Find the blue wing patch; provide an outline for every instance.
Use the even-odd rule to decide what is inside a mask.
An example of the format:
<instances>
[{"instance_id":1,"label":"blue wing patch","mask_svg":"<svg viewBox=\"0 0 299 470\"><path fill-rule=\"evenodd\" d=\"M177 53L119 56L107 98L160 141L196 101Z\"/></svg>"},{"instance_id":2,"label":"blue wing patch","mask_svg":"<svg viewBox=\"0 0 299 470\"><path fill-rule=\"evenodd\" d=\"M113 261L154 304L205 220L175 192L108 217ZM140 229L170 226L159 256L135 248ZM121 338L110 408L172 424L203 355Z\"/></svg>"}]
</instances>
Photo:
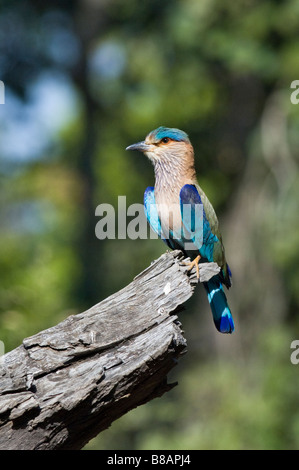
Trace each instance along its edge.
<instances>
[{"instance_id":1,"label":"blue wing patch","mask_svg":"<svg viewBox=\"0 0 299 470\"><path fill-rule=\"evenodd\" d=\"M150 225L154 232L158 234L159 237L161 237L161 224L156 206L154 192L154 187L147 187L144 194L144 203L145 213L148 221Z\"/></svg>"},{"instance_id":2,"label":"blue wing patch","mask_svg":"<svg viewBox=\"0 0 299 470\"><path fill-rule=\"evenodd\" d=\"M145 189L144 198L144 202L145 214L148 221L152 229L161 239L168 247L174 250L177 249L181 249L180 243L172 238L172 232L169 233L169 238L164 238L161 223L157 209L154 193L154 187L149 187Z\"/></svg>"}]
</instances>

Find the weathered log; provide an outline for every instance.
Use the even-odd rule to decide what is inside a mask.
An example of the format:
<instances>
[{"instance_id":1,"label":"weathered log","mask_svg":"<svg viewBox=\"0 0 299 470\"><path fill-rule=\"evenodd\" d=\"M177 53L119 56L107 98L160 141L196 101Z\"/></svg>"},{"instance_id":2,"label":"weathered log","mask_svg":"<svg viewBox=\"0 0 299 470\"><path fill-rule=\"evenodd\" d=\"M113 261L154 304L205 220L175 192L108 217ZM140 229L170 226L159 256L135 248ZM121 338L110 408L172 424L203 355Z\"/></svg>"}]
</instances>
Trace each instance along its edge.
<instances>
[{"instance_id":1,"label":"weathered log","mask_svg":"<svg viewBox=\"0 0 299 470\"><path fill-rule=\"evenodd\" d=\"M83 313L69 317L57 325L24 340L21 346L1 357L0 366L0 449L25 449L29 450L80 449L93 437L106 428L115 420L133 408L163 394L175 385L167 383L167 374L186 350L186 344L176 313L182 304L191 297L197 281L194 271L190 272L182 264L182 252L176 251L163 255L149 267L135 278L131 284ZM201 281L217 273L220 269L213 263L207 263L200 266Z\"/></svg>"}]
</instances>

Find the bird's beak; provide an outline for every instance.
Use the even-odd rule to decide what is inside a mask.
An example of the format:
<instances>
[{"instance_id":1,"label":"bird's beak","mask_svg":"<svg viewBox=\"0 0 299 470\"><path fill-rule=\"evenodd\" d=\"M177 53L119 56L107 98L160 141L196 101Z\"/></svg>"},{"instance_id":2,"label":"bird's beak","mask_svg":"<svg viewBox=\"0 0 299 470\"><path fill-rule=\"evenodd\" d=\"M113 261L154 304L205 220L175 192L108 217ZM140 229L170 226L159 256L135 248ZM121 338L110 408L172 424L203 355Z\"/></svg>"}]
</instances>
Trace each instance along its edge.
<instances>
[{"instance_id":1,"label":"bird's beak","mask_svg":"<svg viewBox=\"0 0 299 470\"><path fill-rule=\"evenodd\" d=\"M143 152L146 152L150 150L151 146L145 143L145 141L142 141L131 145L126 148L126 150L135 150Z\"/></svg>"}]
</instances>

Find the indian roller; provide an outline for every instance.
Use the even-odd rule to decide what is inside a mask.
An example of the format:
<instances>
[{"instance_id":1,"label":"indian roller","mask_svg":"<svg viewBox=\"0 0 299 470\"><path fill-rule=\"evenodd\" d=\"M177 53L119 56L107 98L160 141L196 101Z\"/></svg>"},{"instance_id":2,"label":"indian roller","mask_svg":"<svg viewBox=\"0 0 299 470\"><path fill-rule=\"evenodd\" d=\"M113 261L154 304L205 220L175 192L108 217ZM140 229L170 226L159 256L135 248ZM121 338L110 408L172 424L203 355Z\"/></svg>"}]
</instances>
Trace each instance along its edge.
<instances>
[{"instance_id":1,"label":"indian roller","mask_svg":"<svg viewBox=\"0 0 299 470\"><path fill-rule=\"evenodd\" d=\"M143 152L153 164L155 175L155 186L146 188L144 195L144 204L146 216L152 228L171 249L179 249L191 260L188 269L196 268L197 277L199 277L198 263L205 262L216 262L220 268L220 272L204 283L216 328L222 333L232 333L234 329L234 321L222 286L231 287L231 271L226 261L224 247L216 214L212 205L197 182L194 164L194 150L188 136L184 131L174 128L169 128L161 126L148 134L145 140L129 146L126 150L137 150ZM201 224L197 224L199 214L201 214ZM185 207L190 207L186 216ZM196 207L201 207L201 212L197 212Z\"/></svg>"}]
</instances>

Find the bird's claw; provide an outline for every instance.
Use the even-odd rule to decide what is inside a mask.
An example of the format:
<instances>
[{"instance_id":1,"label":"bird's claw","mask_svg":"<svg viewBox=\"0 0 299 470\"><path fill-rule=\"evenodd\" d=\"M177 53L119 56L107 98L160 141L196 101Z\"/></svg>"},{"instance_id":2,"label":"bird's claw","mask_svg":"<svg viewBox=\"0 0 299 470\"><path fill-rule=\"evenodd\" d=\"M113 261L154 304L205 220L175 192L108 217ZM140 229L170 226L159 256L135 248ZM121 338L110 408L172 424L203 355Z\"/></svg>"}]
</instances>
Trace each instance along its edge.
<instances>
[{"instance_id":1,"label":"bird's claw","mask_svg":"<svg viewBox=\"0 0 299 470\"><path fill-rule=\"evenodd\" d=\"M199 255L192 261L188 262L184 262L188 267L187 269L188 271L192 269L195 265L196 270L196 274L198 279L199 279L199 268L198 264L201 258L201 256Z\"/></svg>"}]
</instances>

